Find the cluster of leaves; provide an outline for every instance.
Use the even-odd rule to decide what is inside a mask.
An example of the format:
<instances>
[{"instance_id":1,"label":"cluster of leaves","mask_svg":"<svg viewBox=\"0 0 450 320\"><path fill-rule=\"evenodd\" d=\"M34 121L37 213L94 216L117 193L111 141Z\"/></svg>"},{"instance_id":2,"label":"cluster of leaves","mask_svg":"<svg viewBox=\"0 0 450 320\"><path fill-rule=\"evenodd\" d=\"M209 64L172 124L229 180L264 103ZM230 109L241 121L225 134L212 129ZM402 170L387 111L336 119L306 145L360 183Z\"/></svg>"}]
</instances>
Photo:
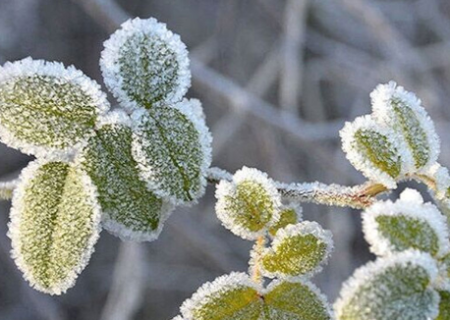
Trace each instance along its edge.
<instances>
[{"instance_id":1,"label":"cluster of leaves","mask_svg":"<svg viewBox=\"0 0 450 320\"><path fill-rule=\"evenodd\" d=\"M173 320L245 320L277 319L290 320L324 320L333 318L331 310L325 298L309 280L312 275L319 271L328 258L333 246L331 232L323 230L316 222L301 221L301 211L299 207L290 205L283 205L275 183L262 172L244 167L233 176L232 181L221 180L216 191L217 204L216 208L217 214L223 225L236 235L248 240L256 240L255 247L252 249L249 274L243 273L233 273L218 278L212 282L204 284L192 297L184 302L181 308L182 315ZM274 279L268 286L264 286L264 277ZM268 239L272 240L270 244L266 243Z\"/></svg>"},{"instance_id":2,"label":"cluster of leaves","mask_svg":"<svg viewBox=\"0 0 450 320\"><path fill-rule=\"evenodd\" d=\"M52 294L60 294L73 285L77 276L87 264L102 227L123 239L150 241L158 236L166 219L175 205L185 205L195 201L203 194L206 182L206 172L211 160L211 139L199 101L182 98L191 84L187 49L178 36L167 30L165 25L153 19L135 19L127 22L106 41L100 64L106 85L119 102L118 108L112 111L104 93L98 84L73 67L66 68L59 63L28 59L0 66L0 138L8 146L37 157L1 197L6 198L13 192L9 235L12 240L12 255L25 277L36 289Z\"/></svg>"},{"instance_id":3,"label":"cluster of leaves","mask_svg":"<svg viewBox=\"0 0 450 320\"><path fill-rule=\"evenodd\" d=\"M375 320L398 319L437 319L441 320L450 319L450 245L448 227L446 218L434 205L424 202L418 191L407 189L402 194L400 199L395 202L388 201L376 203L363 212L363 227L366 239L370 245L371 251L379 257L376 261L368 264L357 270L354 274L343 286L341 297L335 304L336 316L338 320L349 320L366 319Z\"/></svg>"}]
</instances>

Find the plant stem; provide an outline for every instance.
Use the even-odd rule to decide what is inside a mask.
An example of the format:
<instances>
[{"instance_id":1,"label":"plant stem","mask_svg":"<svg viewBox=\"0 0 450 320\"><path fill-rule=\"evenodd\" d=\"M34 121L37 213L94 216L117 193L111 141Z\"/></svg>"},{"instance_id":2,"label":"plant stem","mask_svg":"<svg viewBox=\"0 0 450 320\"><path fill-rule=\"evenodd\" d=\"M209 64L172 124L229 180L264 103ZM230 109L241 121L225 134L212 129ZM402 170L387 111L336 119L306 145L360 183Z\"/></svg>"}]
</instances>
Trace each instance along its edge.
<instances>
[{"instance_id":1,"label":"plant stem","mask_svg":"<svg viewBox=\"0 0 450 320\"><path fill-rule=\"evenodd\" d=\"M257 238L253 252L256 255L253 257L253 261L252 274L251 276L253 281L259 284L262 284L263 279L261 269L261 258L263 250L265 247L266 240L265 242L265 236L261 236Z\"/></svg>"},{"instance_id":2,"label":"plant stem","mask_svg":"<svg viewBox=\"0 0 450 320\"><path fill-rule=\"evenodd\" d=\"M284 199L293 202L312 202L325 205L334 206L349 207L357 209L364 209L371 205L379 194L388 191L386 187L380 184L372 182L368 182L361 185L351 187L334 184L329 185L317 183L303 183L287 184L277 183L278 190ZM222 180L232 181L232 175L224 170L217 168L211 168L208 173L207 179L209 183L217 184Z\"/></svg>"}]
</instances>

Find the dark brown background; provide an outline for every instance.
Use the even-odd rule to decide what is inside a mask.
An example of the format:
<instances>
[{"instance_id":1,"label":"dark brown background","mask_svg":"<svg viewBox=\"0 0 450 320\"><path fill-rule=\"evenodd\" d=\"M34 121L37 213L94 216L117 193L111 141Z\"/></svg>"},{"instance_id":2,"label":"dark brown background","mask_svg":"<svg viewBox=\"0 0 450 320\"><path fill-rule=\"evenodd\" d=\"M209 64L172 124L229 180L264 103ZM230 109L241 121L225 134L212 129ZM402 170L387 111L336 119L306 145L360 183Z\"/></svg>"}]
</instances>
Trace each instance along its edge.
<instances>
[{"instance_id":1,"label":"dark brown background","mask_svg":"<svg viewBox=\"0 0 450 320\"><path fill-rule=\"evenodd\" d=\"M450 164L449 122L450 54L450 2L442 0L135 0L110 1L106 0L0 0L0 62L17 60L28 56L72 64L100 82L101 78L98 63L103 41L126 16L155 17L180 34L190 49L194 60L193 86L188 95L201 99L214 137L214 165L234 171L245 165L260 168L280 181L319 181L352 185L363 181L362 176L351 167L340 148L338 133L344 122L370 111L369 92L379 83L394 79L420 96L436 124L443 142L441 160L443 164ZM27 320L60 319L81 320L170 319L177 314L179 305L203 283L229 271L246 271L250 243L239 239L221 227L214 213L213 187L209 187L206 195L195 207L178 209L169 220L159 240L152 243L137 244L123 243L103 232L91 262L72 290L60 297L45 296L29 288L9 256L10 242L6 237L9 203L1 203L0 222L0 320ZM305 204L305 218L318 221L334 232L336 249L330 264L315 280L332 301L336 298L341 284L357 266L372 258L362 237L358 211ZM0 175L5 179L14 175L31 159L0 145Z\"/></svg>"}]
</instances>

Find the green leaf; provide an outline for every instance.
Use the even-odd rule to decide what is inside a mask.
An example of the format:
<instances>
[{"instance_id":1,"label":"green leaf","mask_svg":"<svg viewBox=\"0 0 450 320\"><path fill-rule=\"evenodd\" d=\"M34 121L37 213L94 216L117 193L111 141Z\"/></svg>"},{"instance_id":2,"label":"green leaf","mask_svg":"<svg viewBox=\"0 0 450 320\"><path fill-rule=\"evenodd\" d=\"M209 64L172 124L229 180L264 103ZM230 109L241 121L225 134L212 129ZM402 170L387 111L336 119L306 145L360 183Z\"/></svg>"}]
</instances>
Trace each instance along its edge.
<instances>
[{"instance_id":1,"label":"green leaf","mask_svg":"<svg viewBox=\"0 0 450 320\"><path fill-rule=\"evenodd\" d=\"M96 193L89 177L77 168L70 164L61 162L44 162L38 160L28 166L21 174L21 181L14 193L9 230L9 236L12 240L12 254L19 268L32 286L41 291L52 294L61 294L73 285L77 276L87 264L100 231L100 211L96 199Z\"/></svg>"},{"instance_id":2,"label":"green leaf","mask_svg":"<svg viewBox=\"0 0 450 320\"><path fill-rule=\"evenodd\" d=\"M434 320L450 320L450 292L448 291L440 291L439 294L440 296L439 313L438 317Z\"/></svg>"},{"instance_id":3,"label":"green leaf","mask_svg":"<svg viewBox=\"0 0 450 320\"><path fill-rule=\"evenodd\" d=\"M281 282L277 281L271 284L266 291L259 288L244 274L233 273L226 276L220 277L211 283L204 284L189 300L184 302L181 308L183 319L190 320L328 320L332 318L327 302L318 289L308 282Z\"/></svg>"},{"instance_id":4,"label":"green leaf","mask_svg":"<svg viewBox=\"0 0 450 320\"><path fill-rule=\"evenodd\" d=\"M379 122L390 127L401 136L409 149L412 157L412 168L413 172L428 165L436 162L440 150L439 141L434 126L431 120L425 110L421 105L421 101L412 93L408 92L401 86L397 86L395 82L390 82L389 84L379 85L371 95L375 119Z\"/></svg>"},{"instance_id":5,"label":"green leaf","mask_svg":"<svg viewBox=\"0 0 450 320\"><path fill-rule=\"evenodd\" d=\"M434 256L442 256L449 252L450 248L448 231L445 217L437 209L434 205L428 203L424 203L418 191L407 189L401 194L401 198L394 203L390 201L378 202L373 205L363 213L363 228L367 240L371 245L371 250L376 254L382 256L410 249L415 249L420 251L427 252Z\"/></svg>"},{"instance_id":6,"label":"green leaf","mask_svg":"<svg viewBox=\"0 0 450 320\"><path fill-rule=\"evenodd\" d=\"M216 194L217 201L216 206L217 215L225 227L244 239L253 240L265 234L266 230L279 220L279 213L281 206L281 199L276 188L275 184L266 174L254 169L244 168L236 172L232 182L222 180L217 187Z\"/></svg>"},{"instance_id":7,"label":"green leaf","mask_svg":"<svg viewBox=\"0 0 450 320\"><path fill-rule=\"evenodd\" d=\"M105 46L100 63L106 85L125 109L134 110L138 107L150 108L156 105L175 103L181 101L190 84L189 60L186 46L181 42L180 37L167 29L165 24L157 22L154 18L142 19L137 18L126 22L105 42Z\"/></svg>"},{"instance_id":8,"label":"green leaf","mask_svg":"<svg viewBox=\"0 0 450 320\"><path fill-rule=\"evenodd\" d=\"M295 225L290 225L285 228L278 231L275 237L271 248L265 250L261 258L263 275L271 278L278 277L293 277L309 275L318 271L320 264L326 261L333 247L331 232L323 230L318 223L306 221Z\"/></svg>"},{"instance_id":9,"label":"green leaf","mask_svg":"<svg viewBox=\"0 0 450 320\"><path fill-rule=\"evenodd\" d=\"M110 108L105 96L101 91L99 85L72 67L66 68L61 64L35 60L28 58L14 63L8 63L1 69L0 82L0 134L2 141L11 147L17 148L26 153L36 155L43 155L53 152L64 153L72 150L75 146L92 134L98 115L102 114Z\"/></svg>"},{"instance_id":10,"label":"green leaf","mask_svg":"<svg viewBox=\"0 0 450 320\"><path fill-rule=\"evenodd\" d=\"M359 320L363 319L378 320L413 320L434 319L437 315L438 311L439 297L437 292L429 287L437 277L437 267L435 262L429 255L415 251L407 251L388 258L379 259L374 263L370 263L356 271L352 278L344 284L340 299L335 304L337 320Z\"/></svg>"},{"instance_id":11,"label":"green leaf","mask_svg":"<svg viewBox=\"0 0 450 320\"><path fill-rule=\"evenodd\" d=\"M258 293L259 289L245 273L231 273L230 275L226 275L218 278L211 283L204 284L191 298L183 303L181 310L183 317L190 320L259 320L262 309L263 301Z\"/></svg>"},{"instance_id":12,"label":"green leaf","mask_svg":"<svg viewBox=\"0 0 450 320\"><path fill-rule=\"evenodd\" d=\"M103 225L109 232L126 240L151 241L157 238L163 226L164 222L173 207L158 197L148 189L146 183L140 179L136 161L132 158L132 132L129 118L124 113L112 112L97 131L95 136L91 137L83 150L79 159L80 166L89 174L97 188L99 195L98 199L103 211Z\"/></svg>"},{"instance_id":13,"label":"green leaf","mask_svg":"<svg viewBox=\"0 0 450 320\"><path fill-rule=\"evenodd\" d=\"M156 195L166 198L177 204L188 203L194 201L203 195L206 183L206 171L211 161L211 137L203 119L197 117L190 108L193 101L186 100L173 106L162 106L149 110L140 109L132 115L136 125L134 134L135 138L133 144L133 155L138 163L142 179L147 181L149 187Z\"/></svg>"},{"instance_id":14,"label":"green leaf","mask_svg":"<svg viewBox=\"0 0 450 320\"><path fill-rule=\"evenodd\" d=\"M353 123L347 123L340 133L343 144L343 148L346 153L347 157L354 167L362 172L365 176L373 181L380 183L390 188L395 188L397 179L399 178L402 172L402 161L401 156L403 149L400 150L395 138L393 131L378 124L369 116L357 118Z\"/></svg>"},{"instance_id":15,"label":"green leaf","mask_svg":"<svg viewBox=\"0 0 450 320\"><path fill-rule=\"evenodd\" d=\"M282 229L291 224L295 224L299 222L300 221L302 216L301 211L302 213L302 208L299 206L285 206L281 209L280 214L280 216L279 221L272 226L269 230L269 234L274 237L279 229Z\"/></svg>"},{"instance_id":16,"label":"green leaf","mask_svg":"<svg viewBox=\"0 0 450 320\"><path fill-rule=\"evenodd\" d=\"M264 320L328 320L333 319L332 313L325 298L313 284L305 281L292 282L276 281L269 286L268 291L264 296Z\"/></svg>"}]
</instances>

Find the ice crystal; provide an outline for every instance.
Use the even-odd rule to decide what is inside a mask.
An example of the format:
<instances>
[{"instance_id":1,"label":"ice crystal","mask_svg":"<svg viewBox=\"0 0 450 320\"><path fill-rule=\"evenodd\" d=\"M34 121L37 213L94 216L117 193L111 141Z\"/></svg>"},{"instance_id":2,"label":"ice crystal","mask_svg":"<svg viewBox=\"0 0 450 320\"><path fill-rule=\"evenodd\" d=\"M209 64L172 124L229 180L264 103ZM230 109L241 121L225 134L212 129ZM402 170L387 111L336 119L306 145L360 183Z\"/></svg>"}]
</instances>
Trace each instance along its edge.
<instances>
[{"instance_id":1,"label":"ice crystal","mask_svg":"<svg viewBox=\"0 0 450 320\"><path fill-rule=\"evenodd\" d=\"M77 276L87 264L99 235L100 229L100 208L97 202L97 196L96 189L87 175L75 166L62 162L46 162L38 159L21 172L19 187L14 192L8 236L12 239L12 255L17 265L31 285L41 291L52 294L61 294L73 285Z\"/></svg>"},{"instance_id":2,"label":"ice crystal","mask_svg":"<svg viewBox=\"0 0 450 320\"><path fill-rule=\"evenodd\" d=\"M166 201L158 197L147 188L146 182L140 179L137 163L132 156L132 142L133 136L130 118L123 112L115 111L100 120L96 135L90 138L77 160L82 168L88 173L97 187L99 195L99 202L102 208L104 228L113 234L125 240L150 241L156 239L162 229L165 220L172 209L172 205Z\"/></svg>"},{"instance_id":3,"label":"ice crystal","mask_svg":"<svg viewBox=\"0 0 450 320\"><path fill-rule=\"evenodd\" d=\"M281 205L281 198L276 188L275 184L266 174L254 169L245 167L234 174L232 182L222 180L217 187L216 192L217 203L216 208L217 215L223 225L237 235L245 239L253 240L260 236L264 235L268 228L269 228L279 220Z\"/></svg>"},{"instance_id":4,"label":"ice crystal","mask_svg":"<svg viewBox=\"0 0 450 320\"><path fill-rule=\"evenodd\" d=\"M17 179L15 180L3 182L0 182L0 200L10 200L12 197L14 189L17 187L19 180Z\"/></svg>"},{"instance_id":5,"label":"ice crystal","mask_svg":"<svg viewBox=\"0 0 450 320\"><path fill-rule=\"evenodd\" d=\"M191 100L185 100L172 106L163 105L150 110L138 109L132 115L134 123L133 156L137 160L142 180L147 181L149 188L160 197L169 198L173 203L180 204L193 202L203 195L206 183L206 174L211 162L211 148L212 138L203 118L199 117L195 107L191 109Z\"/></svg>"},{"instance_id":6,"label":"ice crystal","mask_svg":"<svg viewBox=\"0 0 450 320\"><path fill-rule=\"evenodd\" d=\"M71 151L80 143L92 134L98 116L103 114L109 109L109 105L98 84L73 67L65 68L61 63L28 59L6 64L0 71L0 136L3 142L11 147L19 149L25 153L40 156L47 156L51 154L64 154Z\"/></svg>"},{"instance_id":7,"label":"ice crystal","mask_svg":"<svg viewBox=\"0 0 450 320\"><path fill-rule=\"evenodd\" d=\"M272 243L271 248L266 249L263 253L262 259L263 275L272 278L276 277L285 278L289 278L303 276L309 276L320 271L320 265L326 262L333 248L333 244L331 232L324 230L318 223L306 221L295 225L289 225L285 228L278 231Z\"/></svg>"},{"instance_id":8,"label":"ice crystal","mask_svg":"<svg viewBox=\"0 0 450 320\"><path fill-rule=\"evenodd\" d=\"M438 272L435 261L427 254L414 251L406 251L388 258L381 258L362 267L356 271L351 279L344 283L340 299L335 303L336 316L338 320L399 320L414 320L433 319L438 315L439 295L432 287L432 283L436 279Z\"/></svg>"},{"instance_id":9,"label":"ice crystal","mask_svg":"<svg viewBox=\"0 0 450 320\"><path fill-rule=\"evenodd\" d=\"M152 18L148 19L135 18L126 22L105 42L100 63L105 83L109 89L119 101L123 107L129 110L134 110L138 107L150 108L157 105L180 102L190 85L190 76L188 53L186 47L178 35L174 34L166 28L165 24L159 22Z\"/></svg>"},{"instance_id":10,"label":"ice crystal","mask_svg":"<svg viewBox=\"0 0 450 320\"><path fill-rule=\"evenodd\" d=\"M411 249L415 249L430 253L434 256L441 257L448 253L450 249L448 230L445 217L439 211L435 206L429 203L424 203L418 192L411 190L407 190L402 193L401 198L394 203L390 201L381 202L377 202L369 208L363 214L363 227L365 236L371 247L371 251L380 256L390 255L396 252Z\"/></svg>"}]
</instances>

